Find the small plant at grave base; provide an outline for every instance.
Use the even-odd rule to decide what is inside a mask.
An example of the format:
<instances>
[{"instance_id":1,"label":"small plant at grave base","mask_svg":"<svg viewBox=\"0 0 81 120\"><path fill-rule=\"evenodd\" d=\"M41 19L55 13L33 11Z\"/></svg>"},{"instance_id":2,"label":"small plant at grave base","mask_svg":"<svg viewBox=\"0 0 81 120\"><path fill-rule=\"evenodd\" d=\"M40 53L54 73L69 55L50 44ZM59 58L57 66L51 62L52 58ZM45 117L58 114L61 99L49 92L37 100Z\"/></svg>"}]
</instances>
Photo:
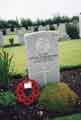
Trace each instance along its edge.
<instances>
[{"instance_id":1,"label":"small plant at grave base","mask_svg":"<svg viewBox=\"0 0 81 120\"><path fill-rule=\"evenodd\" d=\"M11 29L11 32L14 32L14 27L11 27L10 31Z\"/></svg>"},{"instance_id":2,"label":"small plant at grave base","mask_svg":"<svg viewBox=\"0 0 81 120\"><path fill-rule=\"evenodd\" d=\"M9 38L9 42L12 47L14 44L14 38Z\"/></svg>"},{"instance_id":3,"label":"small plant at grave base","mask_svg":"<svg viewBox=\"0 0 81 120\"><path fill-rule=\"evenodd\" d=\"M52 83L54 84L49 84L45 87L42 89L41 95L39 99L39 105L43 105L47 106L48 110L53 110L57 112L63 113L65 112L69 112L75 109L74 108L78 103L79 105L79 101L80 101L78 96L64 83Z\"/></svg>"},{"instance_id":4,"label":"small plant at grave base","mask_svg":"<svg viewBox=\"0 0 81 120\"><path fill-rule=\"evenodd\" d=\"M34 30L34 32L37 32L38 31L38 27L35 27Z\"/></svg>"},{"instance_id":5,"label":"small plant at grave base","mask_svg":"<svg viewBox=\"0 0 81 120\"><path fill-rule=\"evenodd\" d=\"M2 35L6 35L6 29L3 29L2 33L4 34Z\"/></svg>"},{"instance_id":6,"label":"small plant at grave base","mask_svg":"<svg viewBox=\"0 0 81 120\"><path fill-rule=\"evenodd\" d=\"M6 92L0 92L0 105L6 105L4 106L11 105L15 105L16 103L16 97L12 92L8 91Z\"/></svg>"},{"instance_id":7,"label":"small plant at grave base","mask_svg":"<svg viewBox=\"0 0 81 120\"><path fill-rule=\"evenodd\" d=\"M3 48L2 51L0 53L0 83L7 88L8 88L8 87L10 80L10 74L12 73L13 69L13 67L11 63L12 63L12 58L14 57L8 54L10 53L6 52Z\"/></svg>"},{"instance_id":8,"label":"small plant at grave base","mask_svg":"<svg viewBox=\"0 0 81 120\"><path fill-rule=\"evenodd\" d=\"M52 25L48 26L51 28L48 29L52 30L55 30L55 27Z\"/></svg>"}]
</instances>

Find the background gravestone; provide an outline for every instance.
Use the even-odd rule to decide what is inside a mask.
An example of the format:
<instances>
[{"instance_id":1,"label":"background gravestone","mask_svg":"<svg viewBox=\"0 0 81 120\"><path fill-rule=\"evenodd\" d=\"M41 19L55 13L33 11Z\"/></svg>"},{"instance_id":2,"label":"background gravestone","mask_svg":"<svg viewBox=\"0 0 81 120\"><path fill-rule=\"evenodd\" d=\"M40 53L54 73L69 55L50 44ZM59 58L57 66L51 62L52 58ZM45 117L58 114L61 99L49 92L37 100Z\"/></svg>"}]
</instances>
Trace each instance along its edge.
<instances>
[{"instance_id":1,"label":"background gravestone","mask_svg":"<svg viewBox=\"0 0 81 120\"><path fill-rule=\"evenodd\" d=\"M62 39L66 40L64 39L70 39L67 33L66 32L66 24L64 23L60 23L62 24L59 24L58 30L59 34L59 38Z\"/></svg>"},{"instance_id":2,"label":"background gravestone","mask_svg":"<svg viewBox=\"0 0 81 120\"><path fill-rule=\"evenodd\" d=\"M31 26L31 32L34 32L34 28L35 27Z\"/></svg>"},{"instance_id":3,"label":"background gravestone","mask_svg":"<svg viewBox=\"0 0 81 120\"><path fill-rule=\"evenodd\" d=\"M0 46L1 48L4 44L4 38L2 32L0 30Z\"/></svg>"},{"instance_id":4,"label":"background gravestone","mask_svg":"<svg viewBox=\"0 0 81 120\"><path fill-rule=\"evenodd\" d=\"M57 24L53 24L53 25L56 31L58 29L58 25Z\"/></svg>"},{"instance_id":5,"label":"background gravestone","mask_svg":"<svg viewBox=\"0 0 81 120\"><path fill-rule=\"evenodd\" d=\"M81 37L81 14L80 12L79 19L79 27L80 33L79 31L80 35L80 39Z\"/></svg>"},{"instance_id":6,"label":"background gravestone","mask_svg":"<svg viewBox=\"0 0 81 120\"><path fill-rule=\"evenodd\" d=\"M11 32L10 28L7 28L6 31L6 32L8 36Z\"/></svg>"},{"instance_id":7,"label":"background gravestone","mask_svg":"<svg viewBox=\"0 0 81 120\"><path fill-rule=\"evenodd\" d=\"M27 35L27 33L25 36L25 40L27 49L28 63L28 68L29 78L31 79L38 80L38 82L39 82L41 86L48 83L49 82L54 82L59 81L59 70L58 55L58 34L56 32L46 31L42 31L40 32L32 33Z\"/></svg>"},{"instance_id":8,"label":"background gravestone","mask_svg":"<svg viewBox=\"0 0 81 120\"><path fill-rule=\"evenodd\" d=\"M24 44L24 33L25 35L24 30L17 30L16 32L18 40L19 40L20 44Z\"/></svg>"},{"instance_id":9,"label":"background gravestone","mask_svg":"<svg viewBox=\"0 0 81 120\"><path fill-rule=\"evenodd\" d=\"M40 25L38 28L38 31L46 31L47 27L45 26Z\"/></svg>"},{"instance_id":10,"label":"background gravestone","mask_svg":"<svg viewBox=\"0 0 81 120\"><path fill-rule=\"evenodd\" d=\"M25 35L26 31L25 27L21 27L20 29Z\"/></svg>"},{"instance_id":11,"label":"background gravestone","mask_svg":"<svg viewBox=\"0 0 81 120\"><path fill-rule=\"evenodd\" d=\"M60 25L59 23L58 31L61 33L66 33L66 28L65 23L61 23Z\"/></svg>"}]
</instances>

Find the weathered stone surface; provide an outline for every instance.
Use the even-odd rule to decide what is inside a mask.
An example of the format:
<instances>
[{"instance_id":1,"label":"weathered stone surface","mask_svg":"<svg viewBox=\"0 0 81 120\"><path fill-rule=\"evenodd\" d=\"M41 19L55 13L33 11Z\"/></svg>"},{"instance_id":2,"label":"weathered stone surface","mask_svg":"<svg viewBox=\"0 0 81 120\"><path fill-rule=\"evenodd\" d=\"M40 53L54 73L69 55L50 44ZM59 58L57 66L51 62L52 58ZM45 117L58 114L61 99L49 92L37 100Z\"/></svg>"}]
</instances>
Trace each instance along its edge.
<instances>
[{"instance_id":1,"label":"weathered stone surface","mask_svg":"<svg viewBox=\"0 0 81 120\"><path fill-rule=\"evenodd\" d=\"M17 32L16 30L16 34L18 39L21 44L24 44L24 30L18 30Z\"/></svg>"},{"instance_id":2,"label":"weathered stone surface","mask_svg":"<svg viewBox=\"0 0 81 120\"><path fill-rule=\"evenodd\" d=\"M80 39L81 37L81 14L80 12L79 19L79 27L80 33L79 31L80 35Z\"/></svg>"},{"instance_id":3,"label":"weathered stone surface","mask_svg":"<svg viewBox=\"0 0 81 120\"><path fill-rule=\"evenodd\" d=\"M42 32L37 32L29 34L26 34L25 37L25 41L27 49L28 65L29 78L32 79L38 80L38 81L40 84L41 85L47 84L49 82L54 82L59 81L59 69L58 54L58 34L56 32L46 31L40 31Z\"/></svg>"},{"instance_id":4,"label":"weathered stone surface","mask_svg":"<svg viewBox=\"0 0 81 120\"><path fill-rule=\"evenodd\" d=\"M0 30L0 46L1 48L4 44L4 38L2 32Z\"/></svg>"}]
</instances>

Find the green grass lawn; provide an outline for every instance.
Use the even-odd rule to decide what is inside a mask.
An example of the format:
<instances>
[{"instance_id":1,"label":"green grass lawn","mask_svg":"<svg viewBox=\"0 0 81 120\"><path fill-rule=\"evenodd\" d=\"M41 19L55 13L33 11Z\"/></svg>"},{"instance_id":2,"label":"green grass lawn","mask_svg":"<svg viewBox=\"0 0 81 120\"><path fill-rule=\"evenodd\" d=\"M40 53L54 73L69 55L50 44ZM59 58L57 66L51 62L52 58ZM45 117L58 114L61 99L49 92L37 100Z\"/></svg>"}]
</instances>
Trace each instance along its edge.
<instances>
[{"instance_id":1,"label":"green grass lawn","mask_svg":"<svg viewBox=\"0 0 81 120\"><path fill-rule=\"evenodd\" d=\"M12 56L13 54L13 59L12 63L14 64L14 68L16 73L21 73L21 74L25 73L27 65L27 59L26 54L26 50L24 46L20 46L22 47L17 47L5 48Z\"/></svg>"},{"instance_id":2,"label":"green grass lawn","mask_svg":"<svg viewBox=\"0 0 81 120\"><path fill-rule=\"evenodd\" d=\"M77 114L75 115L69 116L56 118L54 119L49 119L52 120L81 120L81 114Z\"/></svg>"},{"instance_id":3,"label":"green grass lawn","mask_svg":"<svg viewBox=\"0 0 81 120\"><path fill-rule=\"evenodd\" d=\"M68 66L74 66L81 65L81 40L68 40L66 41L60 41L59 44L59 62L61 67ZM24 73L27 67L26 62L27 61L26 54L27 54L26 51L25 46L21 46L17 47L5 48L7 50L14 56L13 58L15 69L17 73ZM15 39L15 43L19 43L18 38L17 40L16 35L7 35L9 36L5 36L5 44L9 44L8 41L9 38L14 37Z\"/></svg>"},{"instance_id":4,"label":"green grass lawn","mask_svg":"<svg viewBox=\"0 0 81 120\"><path fill-rule=\"evenodd\" d=\"M60 65L63 66L72 66L81 65L81 40L71 40L67 41L64 41L59 43L59 49L60 61Z\"/></svg>"}]
</instances>

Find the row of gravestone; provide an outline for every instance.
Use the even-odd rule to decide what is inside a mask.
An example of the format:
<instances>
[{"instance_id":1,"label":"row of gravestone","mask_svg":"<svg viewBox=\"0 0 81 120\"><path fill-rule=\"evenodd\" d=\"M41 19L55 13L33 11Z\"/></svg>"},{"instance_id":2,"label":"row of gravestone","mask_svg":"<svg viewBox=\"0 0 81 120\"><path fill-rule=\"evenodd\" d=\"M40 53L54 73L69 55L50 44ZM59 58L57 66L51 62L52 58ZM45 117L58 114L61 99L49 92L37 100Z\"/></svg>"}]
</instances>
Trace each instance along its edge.
<instances>
[{"instance_id":1,"label":"row of gravestone","mask_svg":"<svg viewBox=\"0 0 81 120\"><path fill-rule=\"evenodd\" d=\"M22 30L16 30L16 37L19 41L19 43L24 44L24 35L26 32L27 31L23 28ZM65 31L65 25L63 24L59 27L58 31L59 33L59 37L62 38L62 36L65 36L63 35L67 36ZM4 37L1 31L0 32L0 46L3 46L4 44ZM40 27L41 30L40 31L43 29L41 28ZM69 37L67 37L67 38L68 38Z\"/></svg>"},{"instance_id":2,"label":"row of gravestone","mask_svg":"<svg viewBox=\"0 0 81 120\"><path fill-rule=\"evenodd\" d=\"M50 25L43 26L41 25L39 26L32 26L27 28L29 29L25 29L25 27L21 27L20 30L23 31L23 30L28 33L36 31L41 31L45 30L46 31L50 30ZM6 30L7 35L8 34L12 31L8 28L7 30ZM53 25L55 29L59 28L56 26L58 25L53 24L55 25ZM15 32L20 29L14 28L14 32Z\"/></svg>"},{"instance_id":3,"label":"row of gravestone","mask_svg":"<svg viewBox=\"0 0 81 120\"><path fill-rule=\"evenodd\" d=\"M49 31L44 31L33 33L27 34L26 33L24 37L25 43L27 49L27 53L28 69L28 75L30 79L33 79L38 81L41 86L46 84L49 83L54 82L58 82L60 80L59 63L59 57L58 42L60 38L60 33L65 33L65 26L62 24L63 31L59 30L59 32ZM81 21L79 22L81 23ZM80 25L81 28L81 24Z\"/></svg>"},{"instance_id":4,"label":"row of gravestone","mask_svg":"<svg viewBox=\"0 0 81 120\"><path fill-rule=\"evenodd\" d=\"M65 24L60 24L57 30L56 30L59 34L59 38L62 39L70 39L66 32L66 28ZM24 29L16 31L19 41L20 39L21 44L24 44L24 33L28 32L23 28ZM45 27L40 26L39 29L39 31L48 31L49 30L49 26ZM32 33L33 31L33 26L32 28ZM29 33L31 33L30 31Z\"/></svg>"},{"instance_id":5,"label":"row of gravestone","mask_svg":"<svg viewBox=\"0 0 81 120\"><path fill-rule=\"evenodd\" d=\"M24 44L24 31L22 31L18 30L17 32L16 30L16 39L18 39L20 44ZM0 33L0 47L4 46L4 41L5 39L3 34L1 30Z\"/></svg>"},{"instance_id":6,"label":"row of gravestone","mask_svg":"<svg viewBox=\"0 0 81 120\"><path fill-rule=\"evenodd\" d=\"M24 41L27 49L26 52L28 67L27 65L28 71L28 75L30 79L33 79L38 81L41 86L51 82L55 82L60 80L59 63L59 59L58 44L59 36L60 32L56 33L58 32L50 31L45 31L35 32L27 34L24 35L24 30L23 32L19 31L18 32L17 34L19 38L22 42L23 43Z\"/></svg>"}]
</instances>

